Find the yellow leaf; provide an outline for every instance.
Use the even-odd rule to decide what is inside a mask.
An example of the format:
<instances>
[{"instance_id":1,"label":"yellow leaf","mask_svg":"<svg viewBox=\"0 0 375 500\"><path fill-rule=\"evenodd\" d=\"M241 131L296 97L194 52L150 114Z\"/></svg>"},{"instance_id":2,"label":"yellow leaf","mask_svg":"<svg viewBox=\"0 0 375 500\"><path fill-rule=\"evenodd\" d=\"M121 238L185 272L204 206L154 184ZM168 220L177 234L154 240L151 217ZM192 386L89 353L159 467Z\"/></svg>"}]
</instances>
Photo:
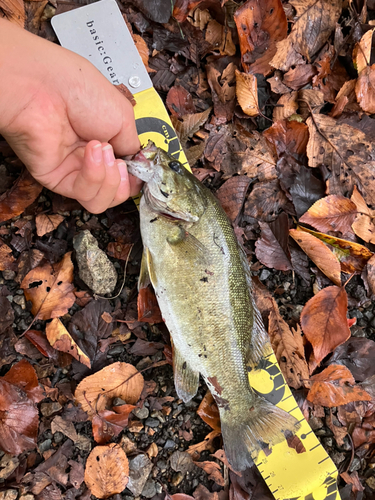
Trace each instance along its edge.
<instances>
[{"instance_id":1,"label":"yellow leaf","mask_svg":"<svg viewBox=\"0 0 375 500\"><path fill-rule=\"evenodd\" d=\"M250 116L257 116L259 113L258 101L257 86L257 80L255 76L251 74L246 74L236 70L236 91L237 99L244 113Z\"/></svg>"},{"instance_id":2,"label":"yellow leaf","mask_svg":"<svg viewBox=\"0 0 375 500\"><path fill-rule=\"evenodd\" d=\"M51 323L47 324L46 329L46 335L49 342L52 347L59 351L65 352L71 355L78 361L85 365L89 368L91 368L91 363L88 357L81 349L76 343L70 335L61 321L57 318L54 318Z\"/></svg>"}]
</instances>

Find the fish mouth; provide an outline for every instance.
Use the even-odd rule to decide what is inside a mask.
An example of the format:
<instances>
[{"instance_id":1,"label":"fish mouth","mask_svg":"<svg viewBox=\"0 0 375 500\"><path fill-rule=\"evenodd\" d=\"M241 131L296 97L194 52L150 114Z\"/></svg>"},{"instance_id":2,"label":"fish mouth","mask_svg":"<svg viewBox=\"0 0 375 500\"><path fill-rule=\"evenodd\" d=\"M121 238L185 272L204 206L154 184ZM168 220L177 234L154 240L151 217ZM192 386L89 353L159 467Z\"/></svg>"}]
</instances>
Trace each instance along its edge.
<instances>
[{"instance_id":1,"label":"fish mouth","mask_svg":"<svg viewBox=\"0 0 375 500\"><path fill-rule=\"evenodd\" d=\"M147 145L147 146L134 155L128 156L123 157L127 165L129 173L140 179L145 182L150 182L155 174L155 169L154 160L156 156L158 149L155 144L150 140Z\"/></svg>"}]
</instances>

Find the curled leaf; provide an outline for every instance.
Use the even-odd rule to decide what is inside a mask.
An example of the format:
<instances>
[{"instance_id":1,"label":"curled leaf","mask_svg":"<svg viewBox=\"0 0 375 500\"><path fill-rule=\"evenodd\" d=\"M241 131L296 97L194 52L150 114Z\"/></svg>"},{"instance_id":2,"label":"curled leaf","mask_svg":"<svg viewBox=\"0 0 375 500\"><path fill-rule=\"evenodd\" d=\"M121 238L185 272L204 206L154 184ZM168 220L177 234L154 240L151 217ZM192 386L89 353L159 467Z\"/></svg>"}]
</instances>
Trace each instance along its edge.
<instances>
[{"instance_id":1,"label":"curled leaf","mask_svg":"<svg viewBox=\"0 0 375 500\"><path fill-rule=\"evenodd\" d=\"M61 321L57 318L56 318L46 325L46 335L49 342L51 346L55 348L56 350L68 353L80 362L85 365L89 368L91 368L91 363L89 358L76 343L71 336Z\"/></svg>"},{"instance_id":2,"label":"curled leaf","mask_svg":"<svg viewBox=\"0 0 375 500\"><path fill-rule=\"evenodd\" d=\"M0 223L8 220L22 213L27 207L33 203L40 193L43 188L30 174L26 168L12 187L12 188L3 193L0 197Z\"/></svg>"},{"instance_id":3,"label":"curled leaf","mask_svg":"<svg viewBox=\"0 0 375 500\"><path fill-rule=\"evenodd\" d=\"M255 76L251 74L242 73L236 69L236 91L237 99L244 113L250 116L256 116L259 114L258 99L257 80Z\"/></svg>"}]
</instances>

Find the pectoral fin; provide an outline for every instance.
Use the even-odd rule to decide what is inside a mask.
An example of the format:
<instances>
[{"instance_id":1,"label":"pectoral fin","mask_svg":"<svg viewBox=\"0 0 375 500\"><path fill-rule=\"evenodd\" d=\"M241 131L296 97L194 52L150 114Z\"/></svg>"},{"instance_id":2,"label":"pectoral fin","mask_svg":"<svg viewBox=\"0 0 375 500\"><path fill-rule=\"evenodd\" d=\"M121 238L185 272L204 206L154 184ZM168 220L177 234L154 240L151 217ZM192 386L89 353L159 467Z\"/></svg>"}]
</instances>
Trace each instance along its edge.
<instances>
[{"instance_id":1,"label":"pectoral fin","mask_svg":"<svg viewBox=\"0 0 375 500\"><path fill-rule=\"evenodd\" d=\"M145 288L151 283L155 289L157 281L156 279L156 275L153 263L152 256L148 248L144 247L143 255L142 256L140 274L138 284L138 290Z\"/></svg>"},{"instance_id":2,"label":"pectoral fin","mask_svg":"<svg viewBox=\"0 0 375 500\"><path fill-rule=\"evenodd\" d=\"M173 349L173 358L174 380L176 390L178 397L186 403L190 401L196 394L198 389L199 381L199 372L192 369L186 360L185 361L176 348L172 343Z\"/></svg>"},{"instance_id":3,"label":"pectoral fin","mask_svg":"<svg viewBox=\"0 0 375 500\"><path fill-rule=\"evenodd\" d=\"M186 261L186 255L192 259L193 258L198 263L206 266L209 262L209 253L207 248L193 235L180 225L176 225L175 227L170 230L167 236L167 241L174 252L182 252Z\"/></svg>"}]
</instances>

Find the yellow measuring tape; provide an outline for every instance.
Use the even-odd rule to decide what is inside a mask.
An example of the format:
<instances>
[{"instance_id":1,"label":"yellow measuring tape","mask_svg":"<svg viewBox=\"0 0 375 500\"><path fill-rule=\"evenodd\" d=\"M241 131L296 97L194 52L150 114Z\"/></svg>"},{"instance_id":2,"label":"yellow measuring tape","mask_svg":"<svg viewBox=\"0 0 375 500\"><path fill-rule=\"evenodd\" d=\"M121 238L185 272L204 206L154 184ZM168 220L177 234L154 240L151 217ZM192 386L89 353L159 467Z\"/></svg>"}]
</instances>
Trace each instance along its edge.
<instances>
[{"instance_id":1,"label":"yellow measuring tape","mask_svg":"<svg viewBox=\"0 0 375 500\"><path fill-rule=\"evenodd\" d=\"M297 434L306 451L298 453L294 448L290 448L286 440L273 447L266 453L262 450L254 461L276 500L340 500L337 485L337 479L338 473L334 464L320 443L304 417L283 377L274 354L273 353L266 358L266 363L263 369L250 372L249 379L251 386L266 399L294 416L300 422L300 428ZM150 88L134 95L137 103L134 109L138 134L143 145L151 140L159 147L165 150L182 163L190 170L186 157L183 151L162 100L154 88Z\"/></svg>"}]
</instances>

